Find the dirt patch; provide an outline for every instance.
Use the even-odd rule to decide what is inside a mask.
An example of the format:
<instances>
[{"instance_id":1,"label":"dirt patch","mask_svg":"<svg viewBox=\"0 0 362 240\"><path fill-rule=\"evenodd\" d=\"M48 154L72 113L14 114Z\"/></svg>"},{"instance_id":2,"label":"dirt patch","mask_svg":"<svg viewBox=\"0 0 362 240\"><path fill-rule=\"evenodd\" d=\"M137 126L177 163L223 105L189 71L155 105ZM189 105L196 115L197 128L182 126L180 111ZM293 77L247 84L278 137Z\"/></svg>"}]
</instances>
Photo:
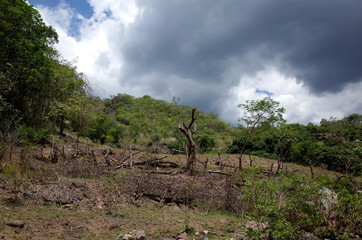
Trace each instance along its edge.
<instances>
[{"instance_id":1,"label":"dirt patch","mask_svg":"<svg viewBox=\"0 0 362 240\"><path fill-rule=\"evenodd\" d=\"M236 194L245 183L242 178L235 181L239 159L239 155L200 155L193 175L184 174L183 170L186 160L184 155L165 155L155 154L141 150L115 149L82 143L77 146L70 139L66 138L55 144L44 145L32 150L30 161L22 162L21 151L15 148L10 161L5 161L0 173L0 239L66 239L70 237L81 239L114 239L122 233L126 233L136 229L144 230L149 239L173 239L188 227L196 231L206 230L213 233L207 237L210 239L221 239L230 238L245 231L243 225L244 219L232 213L240 213L243 203L239 201ZM276 161L253 157L253 164L264 168L266 177L271 177L277 166ZM299 171L303 174L308 174L308 169L288 164L289 171ZM242 166L251 165L248 156L243 156ZM236 230L228 232L227 228Z\"/></svg>"}]
</instances>

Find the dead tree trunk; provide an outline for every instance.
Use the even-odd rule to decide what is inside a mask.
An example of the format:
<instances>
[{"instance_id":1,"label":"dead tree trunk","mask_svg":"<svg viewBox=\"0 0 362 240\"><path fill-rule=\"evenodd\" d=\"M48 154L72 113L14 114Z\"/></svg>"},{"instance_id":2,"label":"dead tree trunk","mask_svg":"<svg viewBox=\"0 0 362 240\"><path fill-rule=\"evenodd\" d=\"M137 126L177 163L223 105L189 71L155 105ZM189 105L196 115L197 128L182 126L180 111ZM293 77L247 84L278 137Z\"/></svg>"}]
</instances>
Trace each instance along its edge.
<instances>
[{"instance_id":1,"label":"dead tree trunk","mask_svg":"<svg viewBox=\"0 0 362 240\"><path fill-rule=\"evenodd\" d=\"M196 108L193 108L192 110L192 114L190 123L187 126L184 122L182 125L180 123L179 127L180 131L185 135L188 141L188 146L187 158L186 171L188 171L192 172L192 168L193 168L196 162L196 144L193 139L193 135L194 131L191 129L196 119L195 114Z\"/></svg>"}]
</instances>

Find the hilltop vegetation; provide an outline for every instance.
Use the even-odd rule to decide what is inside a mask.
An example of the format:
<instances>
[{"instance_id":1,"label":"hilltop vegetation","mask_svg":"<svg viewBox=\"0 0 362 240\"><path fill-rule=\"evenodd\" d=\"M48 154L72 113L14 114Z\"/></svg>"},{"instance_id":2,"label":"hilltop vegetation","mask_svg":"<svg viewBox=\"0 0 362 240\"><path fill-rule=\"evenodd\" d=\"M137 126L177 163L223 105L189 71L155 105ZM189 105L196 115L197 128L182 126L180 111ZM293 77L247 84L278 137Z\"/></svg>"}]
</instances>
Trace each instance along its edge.
<instances>
[{"instance_id":1,"label":"hilltop vegetation","mask_svg":"<svg viewBox=\"0 0 362 240\"><path fill-rule=\"evenodd\" d=\"M135 140L140 140L145 143L151 143L164 142L177 149L183 149L184 139L177 126L189 120L192 107L177 104L177 102L169 103L165 101L154 99L146 95L140 98L136 98L126 94L118 94L118 95L104 101L108 113L113 114L115 119L119 125L123 139L134 141ZM228 124L218 119L217 115L213 114L207 114L197 109L197 124L195 127L195 137L201 145L201 149L206 148L205 150L216 146L219 148L225 147L227 143L231 143L232 137L236 136L237 130L233 128ZM203 146L202 141L211 141L211 143Z\"/></svg>"}]
</instances>

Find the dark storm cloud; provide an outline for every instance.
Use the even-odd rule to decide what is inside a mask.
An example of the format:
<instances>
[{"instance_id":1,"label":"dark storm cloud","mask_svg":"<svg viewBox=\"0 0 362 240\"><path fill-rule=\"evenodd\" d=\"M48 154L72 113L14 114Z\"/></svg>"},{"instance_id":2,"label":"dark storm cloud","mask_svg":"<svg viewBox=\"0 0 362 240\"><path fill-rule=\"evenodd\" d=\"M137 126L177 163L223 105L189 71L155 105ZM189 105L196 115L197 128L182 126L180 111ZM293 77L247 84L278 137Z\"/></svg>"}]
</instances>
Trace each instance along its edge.
<instances>
[{"instance_id":1,"label":"dark storm cloud","mask_svg":"<svg viewBox=\"0 0 362 240\"><path fill-rule=\"evenodd\" d=\"M362 0L305 0L301 1L281 0L260 0L228 1L212 0L204 1L182 0L146 0L137 2L142 13L130 27L122 40L121 51L125 62L123 79L127 79L134 84L142 84L150 89L151 93L161 95L172 88L174 93L187 101L196 100L207 110L210 102L221 102L220 98L225 97L229 88L237 84L241 76L254 74L266 67L272 65L285 74L291 76L295 76L306 84L314 93L323 92L336 92L342 90L346 84L361 81L362 75ZM174 88L187 82L189 87ZM208 90L209 94L204 95L204 89ZM195 89L204 86L200 91Z\"/></svg>"}]
</instances>

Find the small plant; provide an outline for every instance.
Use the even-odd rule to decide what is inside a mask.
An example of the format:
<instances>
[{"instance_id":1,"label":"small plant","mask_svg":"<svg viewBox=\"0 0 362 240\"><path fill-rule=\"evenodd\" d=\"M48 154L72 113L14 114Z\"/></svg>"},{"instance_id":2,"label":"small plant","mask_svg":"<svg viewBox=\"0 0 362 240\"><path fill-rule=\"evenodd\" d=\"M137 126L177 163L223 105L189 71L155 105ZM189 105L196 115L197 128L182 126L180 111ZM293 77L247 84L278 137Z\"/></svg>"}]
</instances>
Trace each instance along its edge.
<instances>
[{"instance_id":1,"label":"small plant","mask_svg":"<svg viewBox=\"0 0 362 240\"><path fill-rule=\"evenodd\" d=\"M8 165L4 166L2 173L5 178L6 179L11 182L13 186L14 198L15 200L19 200L21 195L21 194L27 186L28 174L28 172L33 151L33 147L30 145L26 145L21 148L20 157L20 161L18 165Z\"/></svg>"},{"instance_id":2,"label":"small plant","mask_svg":"<svg viewBox=\"0 0 362 240\"><path fill-rule=\"evenodd\" d=\"M124 171L119 171L115 173L114 174L114 175L108 178L108 182L106 196L106 210L107 214L111 215L115 214L116 206L116 200L121 193L123 186L123 181L126 176L126 172Z\"/></svg>"}]
</instances>

